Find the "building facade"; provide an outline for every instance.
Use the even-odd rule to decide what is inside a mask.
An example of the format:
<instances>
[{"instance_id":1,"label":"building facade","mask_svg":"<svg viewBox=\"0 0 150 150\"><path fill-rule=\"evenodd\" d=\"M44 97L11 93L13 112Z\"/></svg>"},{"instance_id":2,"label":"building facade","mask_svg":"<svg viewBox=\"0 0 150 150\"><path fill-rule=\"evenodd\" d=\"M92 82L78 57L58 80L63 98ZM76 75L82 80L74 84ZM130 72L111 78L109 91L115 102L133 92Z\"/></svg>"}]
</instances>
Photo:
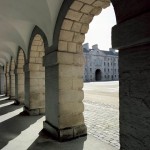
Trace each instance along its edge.
<instances>
[{"instance_id":1,"label":"building facade","mask_svg":"<svg viewBox=\"0 0 150 150\"><path fill-rule=\"evenodd\" d=\"M89 48L89 44L87 43L83 45L84 56L85 58L84 75L84 80L85 82L94 81L108 81L117 80L119 79L118 66L118 51L117 53L114 49L110 48L109 51L100 50L97 44L92 46L92 49Z\"/></svg>"}]
</instances>

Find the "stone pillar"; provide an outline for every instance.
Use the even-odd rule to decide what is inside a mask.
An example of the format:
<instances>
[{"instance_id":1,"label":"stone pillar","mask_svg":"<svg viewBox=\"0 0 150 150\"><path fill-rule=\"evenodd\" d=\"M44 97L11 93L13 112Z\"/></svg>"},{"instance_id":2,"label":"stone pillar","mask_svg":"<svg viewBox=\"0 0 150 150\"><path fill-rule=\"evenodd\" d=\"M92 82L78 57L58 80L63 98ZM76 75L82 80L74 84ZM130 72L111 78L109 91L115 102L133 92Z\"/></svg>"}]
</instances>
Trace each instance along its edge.
<instances>
[{"instance_id":1,"label":"stone pillar","mask_svg":"<svg viewBox=\"0 0 150 150\"><path fill-rule=\"evenodd\" d=\"M25 107L24 107L26 112L27 112L31 115L35 115L44 114L45 112L45 69L41 64L35 63L31 63L33 64L27 63L29 64L25 64L24 71L25 69Z\"/></svg>"},{"instance_id":2,"label":"stone pillar","mask_svg":"<svg viewBox=\"0 0 150 150\"><path fill-rule=\"evenodd\" d=\"M2 94L2 66L0 66L0 94Z\"/></svg>"},{"instance_id":3,"label":"stone pillar","mask_svg":"<svg viewBox=\"0 0 150 150\"><path fill-rule=\"evenodd\" d=\"M25 94L24 91L25 93L24 89L25 89L24 86L25 86L24 83L24 73L23 69L18 68L18 69L15 70L15 78L16 92L15 90L16 96L16 102L22 104L24 103Z\"/></svg>"},{"instance_id":4,"label":"stone pillar","mask_svg":"<svg viewBox=\"0 0 150 150\"><path fill-rule=\"evenodd\" d=\"M61 52L55 51L45 56L45 60L44 62L45 66L46 88L46 120L44 123L44 129L48 131L54 138L60 141L64 141L70 139L83 135L87 133L85 124L84 123L84 115L83 117L84 106L82 101L84 97L84 94L82 89L83 87L83 54L81 53Z\"/></svg>"},{"instance_id":5,"label":"stone pillar","mask_svg":"<svg viewBox=\"0 0 150 150\"><path fill-rule=\"evenodd\" d=\"M116 11L118 23L117 25L113 27L112 34L112 40L113 48L119 48L119 63L120 85L119 89L120 107L119 109L120 113L120 142L121 146L120 150L149 150L150 148L150 114L150 99L149 101L150 93L149 89L150 85L150 57L149 59L150 51L150 32L149 28L150 24L150 12L147 12L150 10L150 6L148 1L142 1L137 4L135 0L131 1L127 0L126 2L120 1L114 1L114 4ZM135 6L131 5L135 2Z\"/></svg>"},{"instance_id":6,"label":"stone pillar","mask_svg":"<svg viewBox=\"0 0 150 150\"><path fill-rule=\"evenodd\" d=\"M6 70L6 75L5 73L6 81L6 96L10 97L10 73L8 64L7 63Z\"/></svg>"},{"instance_id":7,"label":"stone pillar","mask_svg":"<svg viewBox=\"0 0 150 150\"><path fill-rule=\"evenodd\" d=\"M11 84L10 91L10 98L12 99L16 99L15 92L15 75L14 71L10 71L10 86Z\"/></svg>"},{"instance_id":8,"label":"stone pillar","mask_svg":"<svg viewBox=\"0 0 150 150\"><path fill-rule=\"evenodd\" d=\"M7 68L4 68L2 75L3 87L3 89L4 93L2 94L6 94L7 90L6 89L6 83L7 85L6 80L6 72L5 74L6 70L5 69Z\"/></svg>"}]
</instances>

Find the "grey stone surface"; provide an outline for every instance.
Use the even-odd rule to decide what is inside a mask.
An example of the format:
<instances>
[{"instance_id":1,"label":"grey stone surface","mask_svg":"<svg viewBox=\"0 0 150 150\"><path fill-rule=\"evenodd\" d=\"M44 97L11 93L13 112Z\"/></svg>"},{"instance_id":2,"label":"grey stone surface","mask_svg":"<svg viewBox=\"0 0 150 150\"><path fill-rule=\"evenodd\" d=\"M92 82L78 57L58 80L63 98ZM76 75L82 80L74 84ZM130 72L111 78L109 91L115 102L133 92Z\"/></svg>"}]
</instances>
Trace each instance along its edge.
<instances>
[{"instance_id":1,"label":"grey stone surface","mask_svg":"<svg viewBox=\"0 0 150 150\"><path fill-rule=\"evenodd\" d=\"M149 48L150 50L150 46L148 43L148 45L126 49L120 52L120 105L120 133L121 149L134 150L149 150L150 148L150 143L149 145L150 137L150 104L149 98L150 96L150 77L149 79L150 73L150 64L149 57L150 53Z\"/></svg>"}]
</instances>

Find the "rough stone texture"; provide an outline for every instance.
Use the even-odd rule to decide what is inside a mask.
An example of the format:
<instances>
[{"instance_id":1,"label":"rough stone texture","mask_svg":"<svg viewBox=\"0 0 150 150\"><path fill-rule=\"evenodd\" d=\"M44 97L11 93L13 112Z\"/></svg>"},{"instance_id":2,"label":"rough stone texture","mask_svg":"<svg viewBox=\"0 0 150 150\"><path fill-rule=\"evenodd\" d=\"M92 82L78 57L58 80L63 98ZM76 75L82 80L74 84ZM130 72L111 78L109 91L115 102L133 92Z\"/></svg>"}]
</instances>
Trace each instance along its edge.
<instances>
[{"instance_id":1,"label":"rough stone texture","mask_svg":"<svg viewBox=\"0 0 150 150\"><path fill-rule=\"evenodd\" d=\"M112 4L113 4L116 16L116 18L119 25L120 23L132 18L139 16L141 14L146 13L144 12L149 12L150 8L150 1L148 0L140 1L142 0L131 0L133 1L129 0L124 1L116 0L111 0ZM123 9L126 8L128 9Z\"/></svg>"},{"instance_id":2,"label":"rough stone texture","mask_svg":"<svg viewBox=\"0 0 150 150\"><path fill-rule=\"evenodd\" d=\"M77 11L69 10L66 16L67 19L74 20L75 21L79 21L81 17L83 14L78 12Z\"/></svg>"},{"instance_id":3,"label":"rough stone texture","mask_svg":"<svg viewBox=\"0 0 150 150\"><path fill-rule=\"evenodd\" d=\"M81 23L85 23L89 24L92 20L93 19L93 15L89 15L85 14L81 17L80 21Z\"/></svg>"},{"instance_id":4,"label":"rough stone texture","mask_svg":"<svg viewBox=\"0 0 150 150\"><path fill-rule=\"evenodd\" d=\"M100 7L94 7L94 8L91 12L91 14L96 16L100 14L102 10L102 8Z\"/></svg>"},{"instance_id":5,"label":"rough stone texture","mask_svg":"<svg viewBox=\"0 0 150 150\"><path fill-rule=\"evenodd\" d=\"M125 47L129 47L137 45L146 44L144 43L149 43L150 39L150 32L149 28L150 24L149 17L150 19L150 12L148 12L141 15L135 17L137 18L134 18L127 20L123 23L116 25L112 28L112 46L115 48L121 49ZM134 25L137 24L137 26Z\"/></svg>"},{"instance_id":6,"label":"rough stone texture","mask_svg":"<svg viewBox=\"0 0 150 150\"><path fill-rule=\"evenodd\" d=\"M25 59L24 61L25 57L24 59L24 54L22 49L20 49L18 54L18 58L16 68L15 78L16 80L16 98L17 102L22 104L23 102L24 104L24 97L25 97L24 95L25 91L24 86L25 88L24 82L25 78L24 80L24 70L23 70Z\"/></svg>"},{"instance_id":7,"label":"rough stone texture","mask_svg":"<svg viewBox=\"0 0 150 150\"><path fill-rule=\"evenodd\" d=\"M57 140L63 142L61 141L66 141L71 139L79 137L87 134L87 129L85 125L81 125L73 127L62 129L58 129L58 128L53 126L46 121L44 123L44 130L45 130L50 133L53 138Z\"/></svg>"},{"instance_id":8,"label":"rough stone texture","mask_svg":"<svg viewBox=\"0 0 150 150\"><path fill-rule=\"evenodd\" d=\"M79 11L82 7L84 4L84 3L78 1L74 1L70 8L74 10Z\"/></svg>"},{"instance_id":9,"label":"rough stone texture","mask_svg":"<svg viewBox=\"0 0 150 150\"><path fill-rule=\"evenodd\" d=\"M15 63L14 59L11 59L10 68L10 97L11 99L15 99L16 98L15 93Z\"/></svg>"},{"instance_id":10,"label":"rough stone texture","mask_svg":"<svg viewBox=\"0 0 150 150\"><path fill-rule=\"evenodd\" d=\"M74 33L74 32L63 30L61 30L59 39L63 41L72 41Z\"/></svg>"},{"instance_id":11,"label":"rough stone texture","mask_svg":"<svg viewBox=\"0 0 150 150\"><path fill-rule=\"evenodd\" d=\"M149 59L150 51L150 44L146 45L140 46L134 48L124 49L120 51L119 59L120 61L120 134L121 150L146 150L150 149L150 143L149 145L150 137L150 124L150 103L149 99L150 95L150 77L149 79L150 73L150 63Z\"/></svg>"},{"instance_id":12,"label":"rough stone texture","mask_svg":"<svg viewBox=\"0 0 150 150\"><path fill-rule=\"evenodd\" d=\"M45 59L50 60L52 61L45 61L46 73L46 122L45 129L49 131L53 136L60 140L65 140L86 134L85 129L81 128L78 131L76 128L76 132L75 136L72 129L78 126L82 126L84 123L84 118L82 112L83 114L84 109L82 101L83 97L83 93L82 89L83 85L83 53L79 53L79 54L74 51L70 51L72 52L55 52L48 54L50 55L45 56ZM73 43L69 43L67 44L71 44L68 50L68 51L72 49L71 46L75 44ZM80 60L78 63L76 61Z\"/></svg>"},{"instance_id":13,"label":"rough stone texture","mask_svg":"<svg viewBox=\"0 0 150 150\"><path fill-rule=\"evenodd\" d=\"M81 10L81 12L89 14L93 8L91 5L84 5Z\"/></svg>"},{"instance_id":14,"label":"rough stone texture","mask_svg":"<svg viewBox=\"0 0 150 150\"><path fill-rule=\"evenodd\" d=\"M6 94L9 98L10 94L10 69L9 71L10 68L8 62L6 65L6 75L5 73L6 81Z\"/></svg>"},{"instance_id":15,"label":"rough stone texture","mask_svg":"<svg viewBox=\"0 0 150 150\"><path fill-rule=\"evenodd\" d=\"M73 42L79 43L83 43L85 39L85 35L80 33L75 33L74 35Z\"/></svg>"},{"instance_id":16,"label":"rough stone texture","mask_svg":"<svg viewBox=\"0 0 150 150\"><path fill-rule=\"evenodd\" d=\"M110 5L110 1L102 1L98 0L94 2L93 5L93 6L98 7L106 8Z\"/></svg>"},{"instance_id":17,"label":"rough stone texture","mask_svg":"<svg viewBox=\"0 0 150 150\"><path fill-rule=\"evenodd\" d=\"M59 51L67 51L67 42L65 41L60 41L58 47Z\"/></svg>"},{"instance_id":18,"label":"rough stone texture","mask_svg":"<svg viewBox=\"0 0 150 150\"><path fill-rule=\"evenodd\" d=\"M83 84L83 68L84 62L82 44L84 42L85 36L89 28L89 24L92 20L94 16L100 12L102 8L96 3L92 5L97 0L75 0L68 11L66 15L62 24L59 36L58 46L58 50L50 53L45 56L44 59L46 83L45 88L46 86L46 121L44 127L49 132L58 139L64 140L74 138L81 135L86 134L86 128L84 125L84 120L83 113L84 109L82 99L83 101L83 90L82 92ZM103 7L106 6L106 2L108 5L108 1L101 2Z\"/></svg>"},{"instance_id":19,"label":"rough stone texture","mask_svg":"<svg viewBox=\"0 0 150 150\"><path fill-rule=\"evenodd\" d=\"M0 94L5 94L6 93L5 89L6 91L5 86L6 86L5 83L6 85L5 80L5 74L2 66L0 66Z\"/></svg>"},{"instance_id":20,"label":"rough stone texture","mask_svg":"<svg viewBox=\"0 0 150 150\"><path fill-rule=\"evenodd\" d=\"M87 4L91 4L96 0L77 0Z\"/></svg>"},{"instance_id":21,"label":"rough stone texture","mask_svg":"<svg viewBox=\"0 0 150 150\"><path fill-rule=\"evenodd\" d=\"M73 24L73 21L71 21L67 19L66 18L63 22L62 29L66 30L70 30Z\"/></svg>"},{"instance_id":22,"label":"rough stone texture","mask_svg":"<svg viewBox=\"0 0 150 150\"><path fill-rule=\"evenodd\" d=\"M77 47L76 43L70 42L68 44L68 52L71 52L76 53Z\"/></svg>"},{"instance_id":23,"label":"rough stone texture","mask_svg":"<svg viewBox=\"0 0 150 150\"><path fill-rule=\"evenodd\" d=\"M80 32L82 24L78 22L74 22L72 27L72 31L76 32Z\"/></svg>"},{"instance_id":24,"label":"rough stone texture","mask_svg":"<svg viewBox=\"0 0 150 150\"><path fill-rule=\"evenodd\" d=\"M81 29L81 33L85 33L84 34L88 32L89 28L89 25L87 24L83 24Z\"/></svg>"},{"instance_id":25,"label":"rough stone texture","mask_svg":"<svg viewBox=\"0 0 150 150\"><path fill-rule=\"evenodd\" d=\"M29 63L25 64L25 79L27 82L26 89L25 109L31 115L36 115L43 114L45 109L45 69L43 66L44 47L43 39L42 39L40 35L36 35L33 40L29 54L30 58L29 59ZM36 46L36 50L35 48Z\"/></svg>"}]
</instances>

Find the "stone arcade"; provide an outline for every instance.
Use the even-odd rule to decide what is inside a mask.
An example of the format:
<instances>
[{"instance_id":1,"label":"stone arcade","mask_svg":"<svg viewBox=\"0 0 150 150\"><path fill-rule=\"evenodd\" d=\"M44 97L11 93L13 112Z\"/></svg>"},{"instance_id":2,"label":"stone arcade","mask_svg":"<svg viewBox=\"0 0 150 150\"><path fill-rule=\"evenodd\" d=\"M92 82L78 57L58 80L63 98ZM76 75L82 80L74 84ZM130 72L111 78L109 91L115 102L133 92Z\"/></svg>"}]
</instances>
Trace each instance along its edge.
<instances>
[{"instance_id":1,"label":"stone arcade","mask_svg":"<svg viewBox=\"0 0 150 150\"><path fill-rule=\"evenodd\" d=\"M110 0L32 0L28 1L8 0L0 0L0 63L1 67L0 70L1 84L0 89L2 94L4 93L11 98L16 100L16 103L23 103L25 111L32 115L36 115L45 113L46 117L43 128L56 138L56 140L62 141L74 138L86 134L86 127L84 123L84 118L83 113L84 109L83 100L84 94L82 89L83 85L83 63L84 65L82 45L85 35L88 31L89 25L95 15L98 15L102 10L110 5ZM150 0L111 0L115 11L117 23L112 29L112 47L119 50L120 100L120 138L121 150L150 150L150 89L150 63L149 59L150 51Z\"/></svg>"}]
</instances>

